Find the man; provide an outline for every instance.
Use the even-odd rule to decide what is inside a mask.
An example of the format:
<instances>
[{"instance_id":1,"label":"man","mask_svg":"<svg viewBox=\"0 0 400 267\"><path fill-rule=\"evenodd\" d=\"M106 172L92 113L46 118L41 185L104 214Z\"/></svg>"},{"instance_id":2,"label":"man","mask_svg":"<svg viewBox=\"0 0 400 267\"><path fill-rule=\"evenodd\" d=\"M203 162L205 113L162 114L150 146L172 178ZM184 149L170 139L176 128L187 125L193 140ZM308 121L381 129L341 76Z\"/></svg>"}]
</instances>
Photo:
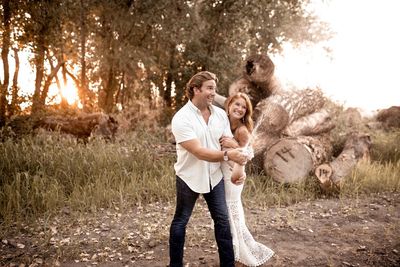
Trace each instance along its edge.
<instances>
[{"instance_id":1,"label":"man","mask_svg":"<svg viewBox=\"0 0 400 267\"><path fill-rule=\"evenodd\" d=\"M183 255L186 227L198 196L203 194L214 222L214 226L220 261L220 266L234 266L234 254L225 198L225 192L222 172L220 166L221 161L231 160L242 165L246 163L247 157L238 149L227 151L221 151L219 139L224 136L232 136L228 119L224 110L212 105L216 90L217 77L211 72L203 71L194 75L189 81L186 88L186 94L189 100L174 116L172 120L172 131L175 137L177 152L177 161L174 166L176 174L176 193L177 193L175 214L170 229L170 237L169 241L170 247L170 267L183 266Z\"/></svg>"}]
</instances>

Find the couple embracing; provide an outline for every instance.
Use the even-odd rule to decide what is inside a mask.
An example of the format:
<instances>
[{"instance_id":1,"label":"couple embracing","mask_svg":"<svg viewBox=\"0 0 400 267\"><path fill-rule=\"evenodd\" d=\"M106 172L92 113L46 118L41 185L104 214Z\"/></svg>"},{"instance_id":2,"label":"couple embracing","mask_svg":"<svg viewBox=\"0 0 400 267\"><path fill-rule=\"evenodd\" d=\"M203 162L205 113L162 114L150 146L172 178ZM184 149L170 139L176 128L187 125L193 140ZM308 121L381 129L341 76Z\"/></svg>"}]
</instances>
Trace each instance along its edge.
<instances>
[{"instance_id":1,"label":"couple embracing","mask_svg":"<svg viewBox=\"0 0 400 267\"><path fill-rule=\"evenodd\" d=\"M225 103L226 111L212 105L215 96L218 79L214 73L203 71L194 75L186 85L186 94L189 100L174 116L172 120L172 131L176 140L177 160L174 166L176 174L176 210L170 229L169 247L170 261L169 267L183 266L183 257L186 227L198 197L202 194L206 202L214 223L215 234L221 266L234 266L240 264L247 266L259 266L266 262L273 255L273 251L264 245L255 241L246 226L241 198L241 194L246 176L244 166L251 156L250 138L253 125L252 118L252 107L248 96L242 93L229 97Z\"/></svg>"}]
</instances>

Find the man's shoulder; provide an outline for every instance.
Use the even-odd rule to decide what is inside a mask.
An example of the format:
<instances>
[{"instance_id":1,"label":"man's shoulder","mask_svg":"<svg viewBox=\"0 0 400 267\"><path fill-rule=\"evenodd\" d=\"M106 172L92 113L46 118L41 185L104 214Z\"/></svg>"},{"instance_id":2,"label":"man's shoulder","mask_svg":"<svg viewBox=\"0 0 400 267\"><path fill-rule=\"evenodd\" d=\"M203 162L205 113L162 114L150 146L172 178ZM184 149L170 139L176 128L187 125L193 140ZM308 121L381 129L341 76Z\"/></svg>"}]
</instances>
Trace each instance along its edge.
<instances>
[{"instance_id":1,"label":"man's shoulder","mask_svg":"<svg viewBox=\"0 0 400 267\"><path fill-rule=\"evenodd\" d=\"M191 118L189 117L193 114L192 113L186 104L177 111L174 115L172 119L172 122L179 120L180 120L187 118Z\"/></svg>"}]
</instances>

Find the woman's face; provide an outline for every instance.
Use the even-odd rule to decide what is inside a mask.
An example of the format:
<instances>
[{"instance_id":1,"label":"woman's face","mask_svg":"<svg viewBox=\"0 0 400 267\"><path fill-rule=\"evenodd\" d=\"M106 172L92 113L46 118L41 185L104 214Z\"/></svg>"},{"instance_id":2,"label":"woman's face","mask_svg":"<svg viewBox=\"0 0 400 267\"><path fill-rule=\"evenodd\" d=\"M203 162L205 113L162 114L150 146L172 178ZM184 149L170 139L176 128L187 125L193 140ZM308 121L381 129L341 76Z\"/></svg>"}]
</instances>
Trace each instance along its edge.
<instances>
[{"instance_id":1,"label":"woman's face","mask_svg":"<svg viewBox=\"0 0 400 267\"><path fill-rule=\"evenodd\" d=\"M239 120L243 118L245 116L247 109L246 101L241 97L235 99L230 103L228 111L229 117L231 119L235 119Z\"/></svg>"}]
</instances>

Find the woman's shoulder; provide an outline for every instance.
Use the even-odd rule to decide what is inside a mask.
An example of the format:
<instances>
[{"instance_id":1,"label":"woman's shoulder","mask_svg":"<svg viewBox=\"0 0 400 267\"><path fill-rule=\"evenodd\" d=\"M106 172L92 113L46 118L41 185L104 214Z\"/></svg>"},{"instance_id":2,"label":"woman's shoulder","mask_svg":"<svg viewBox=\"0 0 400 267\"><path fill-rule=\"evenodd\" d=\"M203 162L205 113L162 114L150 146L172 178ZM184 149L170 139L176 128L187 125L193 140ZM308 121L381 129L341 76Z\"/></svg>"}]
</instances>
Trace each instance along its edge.
<instances>
[{"instance_id":1,"label":"woman's shoulder","mask_svg":"<svg viewBox=\"0 0 400 267\"><path fill-rule=\"evenodd\" d=\"M235 138L239 143L242 146L246 145L250 139L251 134L250 132L244 124L242 125L241 125L237 128L236 128L234 136L235 136Z\"/></svg>"}]
</instances>

